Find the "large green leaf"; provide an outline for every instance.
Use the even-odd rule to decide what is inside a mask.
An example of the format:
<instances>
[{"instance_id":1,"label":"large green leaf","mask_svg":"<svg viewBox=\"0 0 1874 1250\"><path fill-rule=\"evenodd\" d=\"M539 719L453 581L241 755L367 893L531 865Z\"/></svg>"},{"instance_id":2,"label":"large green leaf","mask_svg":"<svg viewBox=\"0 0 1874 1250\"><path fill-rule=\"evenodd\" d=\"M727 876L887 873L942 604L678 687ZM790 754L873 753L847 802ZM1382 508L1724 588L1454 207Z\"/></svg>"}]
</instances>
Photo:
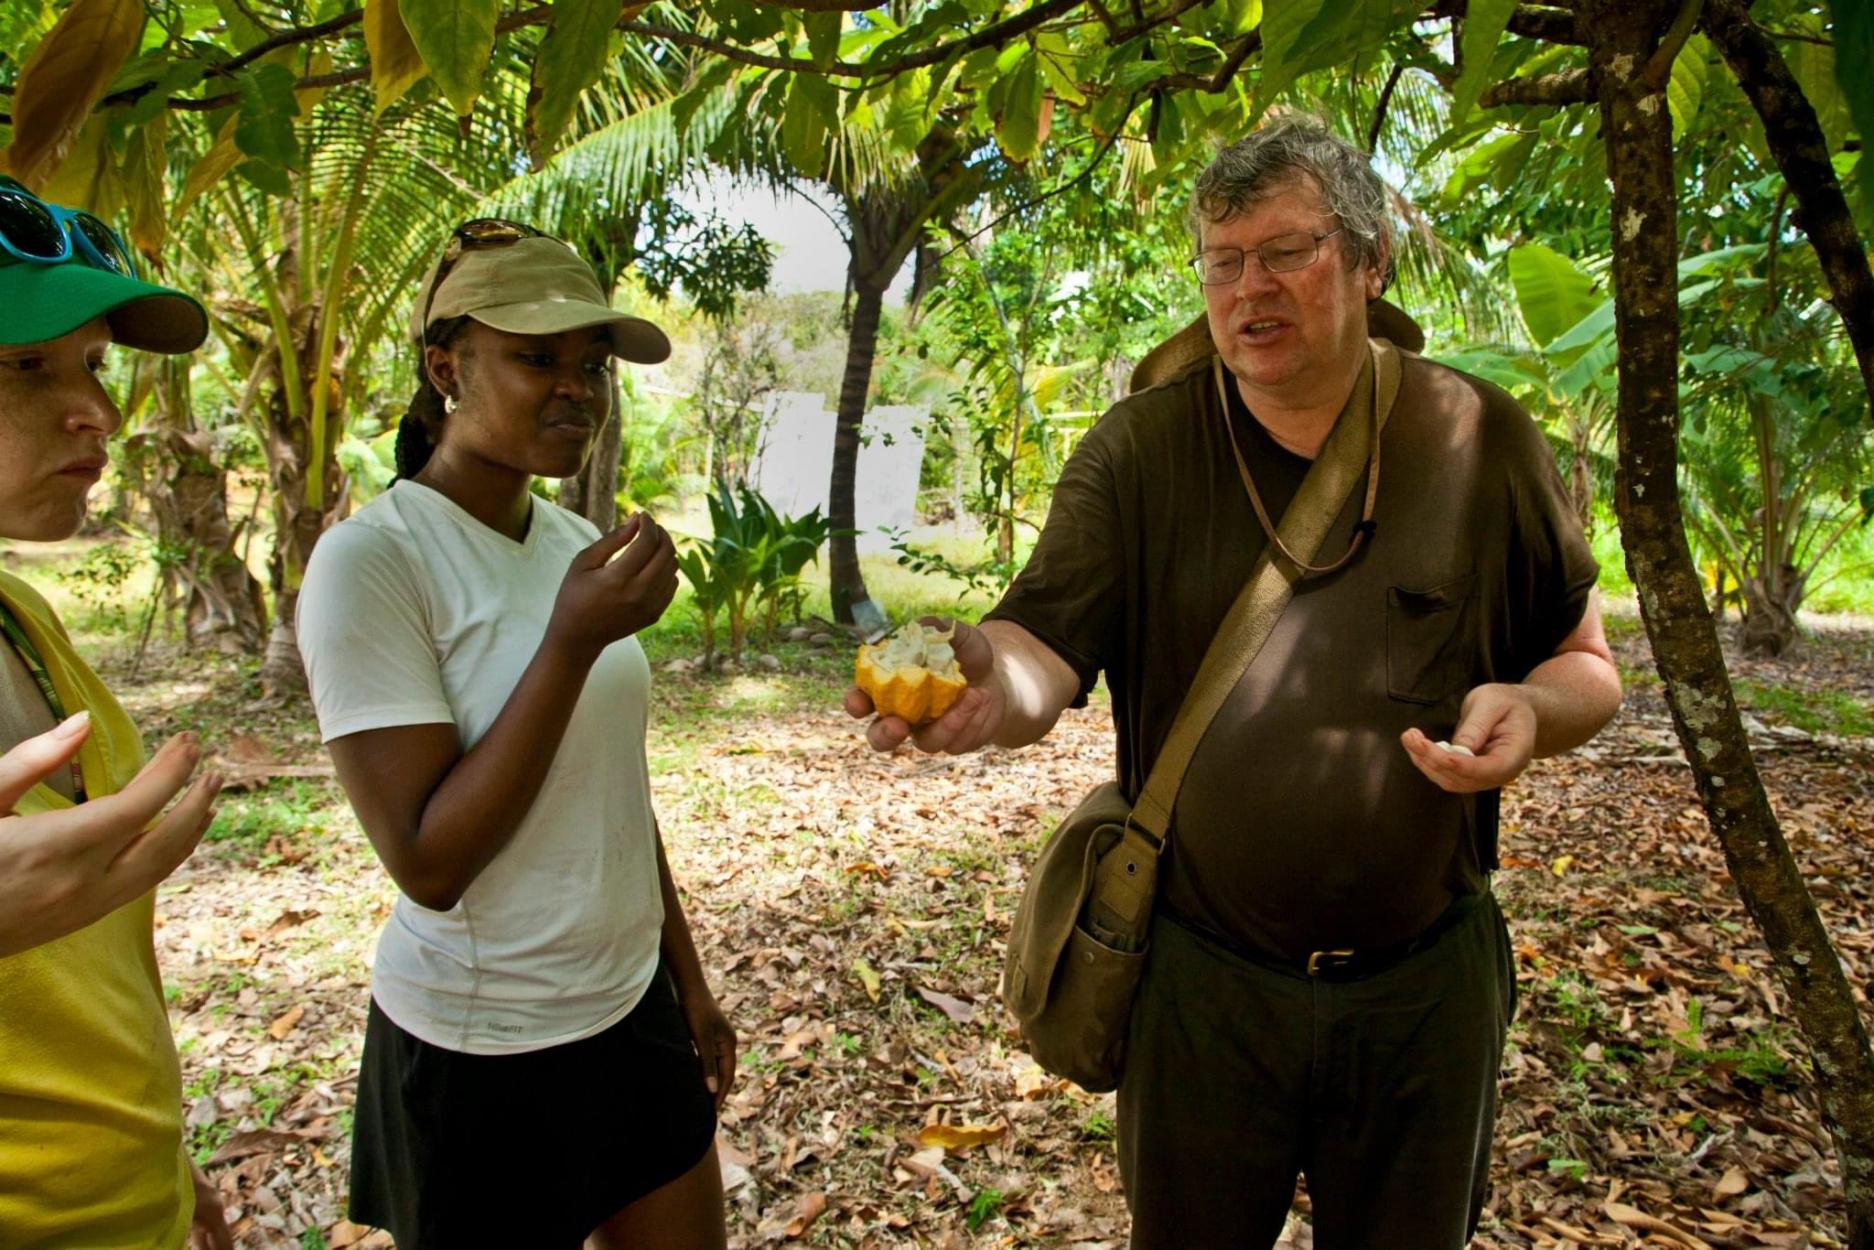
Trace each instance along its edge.
<instances>
[{"instance_id":1,"label":"large green leaf","mask_svg":"<svg viewBox=\"0 0 1874 1250\"><path fill-rule=\"evenodd\" d=\"M528 138L536 169L556 145L570 119L579 96L599 78L607 59L610 30L622 11L621 0L555 0L548 26L535 59L529 96Z\"/></svg>"},{"instance_id":2,"label":"large green leaf","mask_svg":"<svg viewBox=\"0 0 1874 1250\"><path fill-rule=\"evenodd\" d=\"M992 96L992 108L999 101L996 117L996 139L1003 152L1011 161L1022 163L1032 158L1038 149L1041 136L1042 86L1034 52L1030 48L1017 60L1012 71L997 84L997 90Z\"/></svg>"},{"instance_id":3,"label":"large green leaf","mask_svg":"<svg viewBox=\"0 0 1874 1250\"><path fill-rule=\"evenodd\" d=\"M817 177L824 166L829 125L838 125L837 90L824 79L814 74L799 73L794 75L786 101L781 128L782 149L792 163L807 177Z\"/></svg>"},{"instance_id":4,"label":"large green leaf","mask_svg":"<svg viewBox=\"0 0 1874 1250\"><path fill-rule=\"evenodd\" d=\"M254 160L281 170L298 165L299 147L294 122L299 107L294 91L294 73L284 65L269 62L256 65L238 77L239 117L234 133L235 147Z\"/></svg>"},{"instance_id":5,"label":"large green leaf","mask_svg":"<svg viewBox=\"0 0 1874 1250\"><path fill-rule=\"evenodd\" d=\"M494 47L500 0L401 0L400 9L403 22L431 75L460 117L471 113Z\"/></svg>"},{"instance_id":6,"label":"large green leaf","mask_svg":"<svg viewBox=\"0 0 1874 1250\"><path fill-rule=\"evenodd\" d=\"M1453 100L1450 114L1453 125L1466 117L1489 82L1497 46L1517 5L1517 0L1471 0L1463 24L1461 42L1462 70L1452 89Z\"/></svg>"},{"instance_id":7,"label":"large green leaf","mask_svg":"<svg viewBox=\"0 0 1874 1250\"><path fill-rule=\"evenodd\" d=\"M810 58L817 67L825 69L832 65L840 52L841 30L844 14L838 11L812 12L804 15L804 24L808 40Z\"/></svg>"},{"instance_id":8,"label":"large green leaf","mask_svg":"<svg viewBox=\"0 0 1874 1250\"><path fill-rule=\"evenodd\" d=\"M1263 23L1262 75L1256 94L1259 107L1265 108L1301 74L1328 66L1348 64L1383 42L1394 31L1411 22L1425 7L1415 0L1265 0Z\"/></svg>"},{"instance_id":9,"label":"large green leaf","mask_svg":"<svg viewBox=\"0 0 1874 1250\"><path fill-rule=\"evenodd\" d=\"M1511 281L1523 319L1535 343L1548 347L1603 303L1603 297L1596 292L1593 278L1568 258L1541 244L1530 243L1511 249L1507 258Z\"/></svg>"},{"instance_id":10,"label":"large green leaf","mask_svg":"<svg viewBox=\"0 0 1874 1250\"><path fill-rule=\"evenodd\" d=\"M1836 77L1863 145L1874 141L1874 5L1865 0L1828 0L1834 21L1835 61ZM1874 163L1864 159L1859 162L1858 172L1865 202L1874 203Z\"/></svg>"},{"instance_id":11,"label":"large green leaf","mask_svg":"<svg viewBox=\"0 0 1874 1250\"><path fill-rule=\"evenodd\" d=\"M1829 45L1802 40L1789 43L1783 47L1784 57L1803 92L1816 113L1830 151L1838 153L1854 125L1846 95L1837 79L1835 49Z\"/></svg>"},{"instance_id":12,"label":"large green leaf","mask_svg":"<svg viewBox=\"0 0 1874 1250\"><path fill-rule=\"evenodd\" d=\"M1693 35L1680 50L1672 65L1667 88L1667 98L1675 139L1681 135L1695 117L1702 102L1709 67L1711 50L1708 39L1702 35Z\"/></svg>"}]
</instances>

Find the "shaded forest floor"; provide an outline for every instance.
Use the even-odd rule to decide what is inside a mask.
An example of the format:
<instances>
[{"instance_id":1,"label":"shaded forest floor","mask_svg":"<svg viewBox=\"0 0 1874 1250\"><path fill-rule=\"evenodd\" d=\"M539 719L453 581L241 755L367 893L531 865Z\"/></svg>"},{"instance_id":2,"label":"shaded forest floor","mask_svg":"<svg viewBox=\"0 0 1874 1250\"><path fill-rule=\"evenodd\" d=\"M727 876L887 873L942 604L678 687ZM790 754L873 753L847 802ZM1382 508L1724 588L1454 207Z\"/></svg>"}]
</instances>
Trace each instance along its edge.
<instances>
[{"instance_id":1,"label":"shaded forest floor","mask_svg":"<svg viewBox=\"0 0 1874 1250\"><path fill-rule=\"evenodd\" d=\"M1126 1223L1114 1155L1112 1103L1053 1082L1027 1060L993 990L1026 867L1054 822L1111 769L1106 705L1075 713L1040 747L963 759L871 756L838 706L849 653L802 643L777 646L782 672L706 677L659 671L651 752L658 810L708 970L741 1035L741 1076L721 1126L734 1246L1124 1246ZM1819 1122L1806 1054L1699 811L1633 616L1612 620L1630 695L1618 721L1584 752L1539 764L1506 800L1501 891L1515 939L1522 1001L1505 1064L1493 1193L1477 1246L1837 1246L1844 1235L1835 1165ZM150 737L198 728L240 776L204 846L161 892L156 938L183 1058L190 1146L222 1187L243 1247L389 1245L343 1220L352 1098L375 936L395 895L327 771L307 707L258 708L246 667L158 650L136 678L122 660L103 665ZM1733 662L1767 781L1854 983L1864 986L1874 952L1874 911L1866 871L1874 820L1874 629L1836 628L1814 637L1794 662ZM1284 1245L1311 1246L1302 1193ZM659 668L677 652L650 639Z\"/></svg>"}]
</instances>

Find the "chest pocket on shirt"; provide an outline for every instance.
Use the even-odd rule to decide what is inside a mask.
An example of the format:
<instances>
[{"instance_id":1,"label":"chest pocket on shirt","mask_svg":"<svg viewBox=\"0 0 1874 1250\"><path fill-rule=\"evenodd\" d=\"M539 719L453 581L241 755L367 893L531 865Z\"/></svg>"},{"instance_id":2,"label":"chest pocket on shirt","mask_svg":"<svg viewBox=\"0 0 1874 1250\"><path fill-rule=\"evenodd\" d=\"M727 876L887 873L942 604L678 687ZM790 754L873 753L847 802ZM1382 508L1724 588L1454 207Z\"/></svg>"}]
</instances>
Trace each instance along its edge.
<instances>
[{"instance_id":1,"label":"chest pocket on shirt","mask_svg":"<svg viewBox=\"0 0 1874 1250\"><path fill-rule=\"evenodd\" d=\"M1413 703L1434 704L1448 697L1464 682L1468 671L1464 641L1477 579L1473 572L1424 590L1389 586L1387 608L1387 653L1388 693L1394 698Z\"/></svg>"}]
</instances>

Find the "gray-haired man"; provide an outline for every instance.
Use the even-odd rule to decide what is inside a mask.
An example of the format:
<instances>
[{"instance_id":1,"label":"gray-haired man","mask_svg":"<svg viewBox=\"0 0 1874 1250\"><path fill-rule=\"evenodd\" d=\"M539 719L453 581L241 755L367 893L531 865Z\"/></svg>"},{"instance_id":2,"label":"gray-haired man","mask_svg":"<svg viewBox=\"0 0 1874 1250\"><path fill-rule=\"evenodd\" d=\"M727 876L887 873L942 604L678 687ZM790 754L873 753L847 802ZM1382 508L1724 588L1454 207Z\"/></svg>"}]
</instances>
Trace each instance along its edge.
<instances>
[{"instance_id":1,"label":"gray-haired man","mask_svg":"<svg viewBox=\"0 0 1874 1250\"><path fill-rule=\"evenodd\" d=\"M1204 738L1180 792L1119 1098L1120 1157L1139 1250L1269 1246L1281 1231L1298 1172L1308 1177L1317 1250L1443 1250L1466 1242L1481 1211L1495 1110L1495 1076L1514 1001L1513 955L1487 879L1494 862L1498 794L1530 761L1583 743L1613 715L1621 694L1593 592L1597 571L1540 431L1505 393L1409 354L1385 436L1372 539L1347 567L1303 579L1278 625ZM1197 182L1192 213L1211 342L1235 383L1218 390L1209 357L1115 406L1083 441L1063 473L1036 553L989 619L955 640L971 688L944 718L919 730L883 717L867 730L872 747L954 752L1035 742L1105 674L1111 690L1122 783L1137 795L1216 629L1267 542L1249 490L1276 524L1336 421L1370 417L1368 314L1391 268L1385 190L1364 156L1311 119L1282 118L1221 153ZM1352 540L1361 489L1321 549L1330 561ZM1245 484L1230 445L1232 429L1248 463ZM853 690L847 710L869 716L870 702Z\"/></svg>"}]
</instances>

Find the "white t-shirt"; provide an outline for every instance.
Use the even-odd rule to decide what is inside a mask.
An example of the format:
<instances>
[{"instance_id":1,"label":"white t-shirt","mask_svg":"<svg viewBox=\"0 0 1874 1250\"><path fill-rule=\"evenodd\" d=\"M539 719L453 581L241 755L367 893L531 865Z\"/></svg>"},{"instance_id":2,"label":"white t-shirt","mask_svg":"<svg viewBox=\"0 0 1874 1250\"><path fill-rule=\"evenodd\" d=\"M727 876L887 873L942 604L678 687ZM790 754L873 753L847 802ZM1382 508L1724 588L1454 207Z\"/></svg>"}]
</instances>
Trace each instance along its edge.
<instances>
[{"instance_id":1,"label":"white t-shirt","mask_svg":"<svg viewBox=\"0 0 1874 1250\"><path fill-rule=\"evenodd\" d=\"M448 912L434 911L401 896L378 942L372 995L393 1023L432 1045L475 1054L516 1053L561 1044L600 1032L636 1006L657 968L663 916L645 752L649 667L638 641L629 637L606 648L592 668L540 792L511 839ZM543 639L558 589L573 556L599 536L590 522L535 496L525 540L517 543L478 521L439 492L406 480L322 536L307 569L297 609L298 638L324 742L374 728L450 722L465 753L494 723Z\"/></svg>"}]
</instances>

